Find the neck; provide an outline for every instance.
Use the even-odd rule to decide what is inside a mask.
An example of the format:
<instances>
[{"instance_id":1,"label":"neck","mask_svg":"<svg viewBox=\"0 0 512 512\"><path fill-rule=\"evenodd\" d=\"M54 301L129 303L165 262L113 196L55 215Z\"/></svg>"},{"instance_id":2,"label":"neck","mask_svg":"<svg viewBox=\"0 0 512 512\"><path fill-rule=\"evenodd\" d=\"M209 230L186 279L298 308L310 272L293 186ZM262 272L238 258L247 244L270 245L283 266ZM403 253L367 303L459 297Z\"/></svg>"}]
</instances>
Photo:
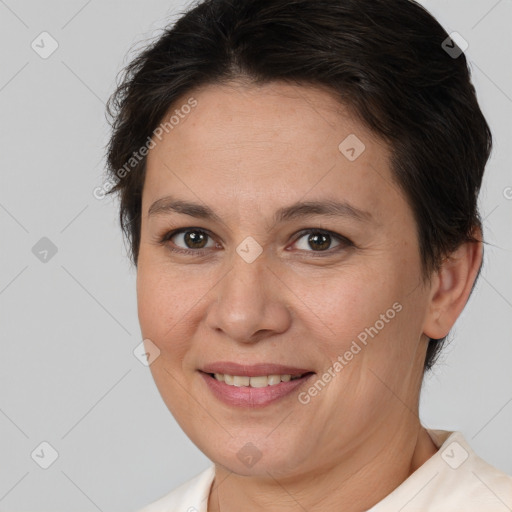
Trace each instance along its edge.
<instances>
[{"instance_id":1,"label":"neck","mask_svg":"<svg viewBox=\"0 0 512 512\"><path fill-rule=\"evenodd\" d=\"M292 478L284 479L276 479L267 470L267 477L250 477L238 475L221 466L216 465L215 478L209 497L208 512L232 512L242 510L249 512L261 512L271 510L282 512L318 512L331 509L339 509L342 504L344 512L353 512L369 509L384 498L433 455L438 451L426 430L417 422L412 430L411 425L399 432L391 432L387 429L381 429L354 454L332 466L323 468L312 473L296 475Z\"/></svg>"}]
</instances>

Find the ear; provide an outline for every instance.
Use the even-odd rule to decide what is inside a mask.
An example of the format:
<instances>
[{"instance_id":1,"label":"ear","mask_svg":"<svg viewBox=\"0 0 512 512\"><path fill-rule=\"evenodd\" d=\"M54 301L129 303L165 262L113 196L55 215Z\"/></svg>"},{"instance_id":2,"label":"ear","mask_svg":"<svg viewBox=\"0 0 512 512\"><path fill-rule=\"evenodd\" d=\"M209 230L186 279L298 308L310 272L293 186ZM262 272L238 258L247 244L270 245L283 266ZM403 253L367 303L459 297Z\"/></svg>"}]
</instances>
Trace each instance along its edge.
<instances>
[{"instance_id":1,"label":"ear","mask_svg":"<svg viewBox=\"0 0 512 512\"><path fill-rule=\"evenodd\" d=\"M430 299L423 329L424 334L433 339L440 339L447 335L466 304L481 267L483 251L483 246L481 240L481 228L475 228L472 233L477 242L466 242L445 258L439 269L432 277Z\"/></svg>"}]
</instances>

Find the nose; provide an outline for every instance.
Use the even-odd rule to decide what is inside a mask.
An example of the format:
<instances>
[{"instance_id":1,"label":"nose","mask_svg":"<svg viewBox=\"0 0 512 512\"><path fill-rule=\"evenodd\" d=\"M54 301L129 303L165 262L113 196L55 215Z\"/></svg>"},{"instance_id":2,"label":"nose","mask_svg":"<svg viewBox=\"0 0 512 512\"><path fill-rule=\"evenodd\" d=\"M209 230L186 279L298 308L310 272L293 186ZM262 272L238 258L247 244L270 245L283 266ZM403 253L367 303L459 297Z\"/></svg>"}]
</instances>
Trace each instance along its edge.
<instances>
[{"instance_id":1,"label":"nose","mask_svg":"<svg viewBox=\"0 0 512 512\"><path fill-rule=\"evenodd\" d=\"M290 327L291 317L287 303L288 289L277 277L275 273L261 256L251 263L246 262L235 254L233 265L220 281L215 288L216 297L209 306L206 315L206 323L208 327L239 343L253 343L284 332Z\"/></svg>"}]
</instances>

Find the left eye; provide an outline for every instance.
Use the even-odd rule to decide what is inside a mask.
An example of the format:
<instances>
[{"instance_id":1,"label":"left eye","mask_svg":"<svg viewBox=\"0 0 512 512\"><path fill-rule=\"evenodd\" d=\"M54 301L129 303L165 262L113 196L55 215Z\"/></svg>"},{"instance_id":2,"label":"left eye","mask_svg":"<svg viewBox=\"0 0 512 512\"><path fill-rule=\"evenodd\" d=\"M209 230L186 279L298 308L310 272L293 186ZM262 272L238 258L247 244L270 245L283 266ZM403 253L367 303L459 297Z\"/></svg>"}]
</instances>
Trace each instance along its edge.
<instances>
[{"instance_id":1,"label":"left eye","mask_svg":"<svg viewBox=\"0 0 512 512\"><path fill-rule=\"evenodd\" d=\"M324 252L332 248L332 242L336 240L337 246L344 245L349 245L349 241L343 237L329 232L317 230L308 230L301 235L293 245L297 245L300 250L308 251L308 248L313 248L313 252Z\"/></svg>"}]
</instances>

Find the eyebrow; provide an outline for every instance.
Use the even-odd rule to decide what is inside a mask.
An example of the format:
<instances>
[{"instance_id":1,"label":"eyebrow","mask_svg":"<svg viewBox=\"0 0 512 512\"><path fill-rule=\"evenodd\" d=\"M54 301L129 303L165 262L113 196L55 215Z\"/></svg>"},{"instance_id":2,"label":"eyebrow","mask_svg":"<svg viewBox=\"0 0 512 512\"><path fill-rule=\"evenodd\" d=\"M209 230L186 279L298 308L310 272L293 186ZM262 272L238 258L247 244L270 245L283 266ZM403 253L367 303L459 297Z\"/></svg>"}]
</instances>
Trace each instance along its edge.
<instances>
[{"instance_id":1,"label":"eyebrow","mask_svg":"<svg viewBox=\"0 0 512 512\"><path fill-rule=\"evenodd\" d=\"M275 212L271 228L280 223L301 218L315 215L319 215L339 217L347 217L362 222L369 222L373 219L370 212L359 209L347 202L340 202L332 200L326 200L324 201L312 201L298 202L280 209ZM155 201L150 207L148 211L148 217L165 214L174 213L178 213L202 219L208 219L219 223L223 223L222 219L208 206L188 201L175 199L170 196L166 196Z\"/></svg>"}]
</instances>

